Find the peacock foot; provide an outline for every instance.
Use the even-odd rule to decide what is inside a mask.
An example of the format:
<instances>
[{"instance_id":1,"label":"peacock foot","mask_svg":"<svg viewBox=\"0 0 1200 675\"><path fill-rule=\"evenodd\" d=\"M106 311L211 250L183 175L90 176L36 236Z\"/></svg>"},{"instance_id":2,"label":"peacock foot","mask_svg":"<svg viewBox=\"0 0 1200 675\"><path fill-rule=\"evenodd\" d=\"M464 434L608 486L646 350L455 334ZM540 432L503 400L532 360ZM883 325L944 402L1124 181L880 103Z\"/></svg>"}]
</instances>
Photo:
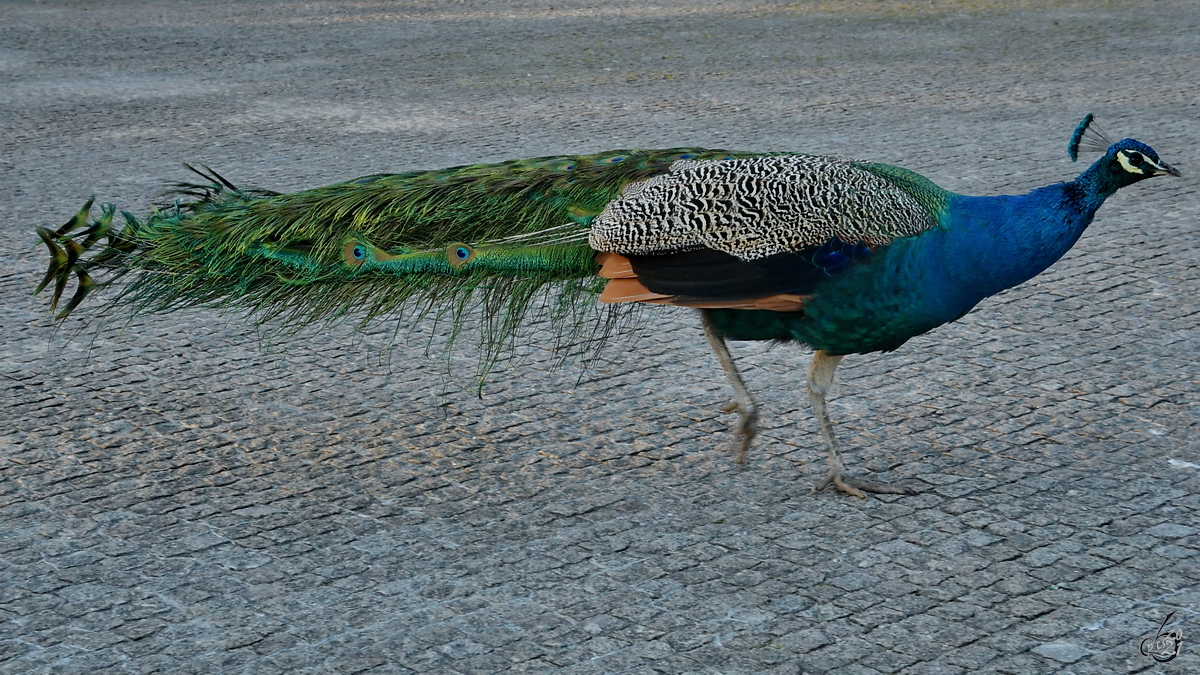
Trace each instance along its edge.
<instances>
[{"instance_id":1,"label":"peacock foot","mask_svg":"<svg viewBox=\"0 0 1200 675\"><path fill-rule=\"evenodd\" d=\"M839 472L831 471L826 477L814 485L813 490L815 492L823 490L831 484L839 491L846 494L865 499L868 493L885 494L916 495L916 491L904 486L896 486L877 483L850 478Z\"/></svg>"},{"instance_id":2,"label":"peacock foot","mask_svg":"<svg viewBox=\"0 0 1200 675\"><path fill-rule=\"evenodd\" d=\"M723 413L738 412L740 416L740 420L735 430L738 439L734 449L736 462L741 465L745 464L748 451L757 433L758 412L757 407L752 407L748 410L736 400L722 407Z\"/></svg>"}]
</instances>

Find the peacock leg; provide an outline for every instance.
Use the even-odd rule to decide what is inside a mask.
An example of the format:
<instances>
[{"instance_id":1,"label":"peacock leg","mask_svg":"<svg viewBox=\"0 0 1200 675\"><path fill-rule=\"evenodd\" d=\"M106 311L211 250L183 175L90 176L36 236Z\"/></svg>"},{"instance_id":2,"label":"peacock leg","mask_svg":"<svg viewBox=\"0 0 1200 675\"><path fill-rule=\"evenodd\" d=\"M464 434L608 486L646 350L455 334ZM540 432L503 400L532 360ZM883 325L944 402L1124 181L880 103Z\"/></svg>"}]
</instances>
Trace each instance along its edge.
<instances>
[{"instance_id":1,"label":"peacock leg","mask_svg":"<svg viewBox=\"0 0 1200 675\"><path fill-rule=\"evenodd\" d=\"M735 455L735 461L739 464L745 464L746 454L757 432L758 407L741 377L737 369L723 337L715 328L709 310L701 310L701 320L706 336L737 396L737 401L731 403L724 408L724 412L737 411L740 415L740 421L736 429L738 444Z\"/></svg>"},{"instance_id":2,"label":"peacock leg","mask_svg":"<svg viewBox=\"0 0 1200 675\"><path fill-rule=\"evenodd\" d=\"M826 401L831 389L836 369L843 357L839 355L833 355L823 350L817 350L808 372L807 383L810 401L818 421L821 436L827 446L829 465L829 474L814 486L813 491L820 491L832 483L840 492L866 499L866 492L893 494L916 494L910 488L886 485L853 479L846 476L845 466L837 446L832 423L828 415Z\"/></svg>"}]
</instances>

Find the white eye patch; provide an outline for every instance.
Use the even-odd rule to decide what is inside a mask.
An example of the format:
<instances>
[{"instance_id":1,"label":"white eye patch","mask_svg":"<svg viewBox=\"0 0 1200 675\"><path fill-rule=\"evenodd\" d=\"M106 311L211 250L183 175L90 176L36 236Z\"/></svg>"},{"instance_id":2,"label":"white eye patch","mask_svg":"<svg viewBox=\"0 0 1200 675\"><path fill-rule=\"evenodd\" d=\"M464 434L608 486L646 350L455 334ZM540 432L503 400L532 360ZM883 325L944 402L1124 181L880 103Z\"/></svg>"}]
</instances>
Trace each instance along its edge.
<instances>
[{"instance_id":1,"label":"white eye patch","mask_svg":"<svg viewBox=\"0 0 1200 675\"><path fill-rule=\"evenodd\" d=\"M1142 166L1136 166L1130 163L1129 158L1125 151L1118 151L1117 158L1122 167L1128 172L1138 174L1146 174L1142 167L1148 164L1153 164L1143 156Z\"/></svg>"}]
</instances>

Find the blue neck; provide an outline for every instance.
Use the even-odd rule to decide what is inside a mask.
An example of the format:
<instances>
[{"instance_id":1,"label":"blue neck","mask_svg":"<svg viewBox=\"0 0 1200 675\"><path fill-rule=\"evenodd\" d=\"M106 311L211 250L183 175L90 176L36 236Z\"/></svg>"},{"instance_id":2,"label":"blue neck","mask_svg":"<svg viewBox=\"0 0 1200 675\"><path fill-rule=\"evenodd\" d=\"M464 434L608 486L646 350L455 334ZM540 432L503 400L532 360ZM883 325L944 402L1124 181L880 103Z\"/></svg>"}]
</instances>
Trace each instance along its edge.
<instances>
[{"instance_id":1,"label":"blue neck","mask_svg":"<svg viewBox=\"0 0 1200 675\"><path fill-rule=\"evenodd\" d=\"M1075 207L1081 213L1087 213L1089 221L1106 199L1120 189L1136 181L1135 177L1122 170L1114 170L1114 161L1107 155L1095 162L1072 182L1064 184Z\"/></svg>"},{"instance_id":2,"label":"blue neck","mask_svg":"<svg viewBox=\"0 0 1200 675\"><path fill-rule=\"evenodd\" d=\"M977 197L955 196L948 205L944 219L948 231L946 267L951 277L982 298L1019 284L1037 275L1062 257L1075 243L1092 220L1097 209L1116 190L1098 179L1088 170L1076 181L1051 185L1020 196Z\"/></svg>"}]
</instances>

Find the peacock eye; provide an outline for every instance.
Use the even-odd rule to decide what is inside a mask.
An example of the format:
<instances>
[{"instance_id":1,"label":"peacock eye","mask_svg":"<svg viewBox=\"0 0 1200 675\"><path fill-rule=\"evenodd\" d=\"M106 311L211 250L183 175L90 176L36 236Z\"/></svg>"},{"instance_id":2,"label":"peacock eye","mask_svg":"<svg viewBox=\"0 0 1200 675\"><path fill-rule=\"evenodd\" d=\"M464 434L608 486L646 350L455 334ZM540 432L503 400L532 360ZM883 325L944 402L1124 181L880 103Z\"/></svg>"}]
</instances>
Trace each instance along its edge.
<instances>
[{"instance_id":1,"label":"peacock eye","mask_svg":"<svg viewBox=\"0 0 1200 675\"><path fill-rule=\"evenodd\" d=\"M1142 154L1137 152L1131 152L1128 156L1128 160L1131 165L1135 166L1139 166L1143 164L1145 160Z\"/></svg>"},{"instance_id":2,"label":"peacock eye","mask_svg":"<svg viewBox=\"0 0 1200 675\"><path fill-rule=\"evenodd\" d=\"M353 258L360 260L365 258L365 250L360 246L355 246L352 251Z\"/></svg>"},{"instance_id":3,"label":"peacock eye","mask_svg":"<svg viewBox=\"0 0 1200 675\"><path fill-rule=\"evenodd\" d=\"M457 269L465 265L475 258L475 253L469 245L460 243L452 243L445 250L445 256L446 260L452 268Z\"/></svg>"}]
</instances>

